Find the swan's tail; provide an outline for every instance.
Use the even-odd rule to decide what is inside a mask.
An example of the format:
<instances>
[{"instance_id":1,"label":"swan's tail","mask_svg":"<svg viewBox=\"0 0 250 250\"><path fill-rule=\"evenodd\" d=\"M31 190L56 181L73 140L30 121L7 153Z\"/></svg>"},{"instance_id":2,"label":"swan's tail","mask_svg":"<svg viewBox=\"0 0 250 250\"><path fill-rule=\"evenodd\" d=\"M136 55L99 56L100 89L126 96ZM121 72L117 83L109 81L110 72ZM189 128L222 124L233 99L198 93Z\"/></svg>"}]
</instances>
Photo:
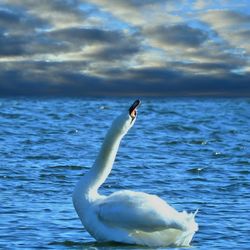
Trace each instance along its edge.
<instances>
[{"instance_id":1,"label":"swan's tail","mask_svg":"<svg viewBox=\"0 0 250 250\"><path fill-rule=\"evenodd\" d=\"M180 247L189 246L192 239L195 233L193 230L193 232L189 231L183 231L176 229L167 229L165 230L153 232L147 232L137 231L133 232L130 236L134 238L135 243L139 245L145 245L151 247L158 247L167 246Z\"/></svg>"},{"instance_id":2,"label":"swan's tail","mask_svg":"<svg viewBox=\"0 0 250 250\"><path fill-rule=\"evenodd\" d=\"M196 210L193 214L193 218L195 218L196 214L199 212L199 208L197 209Z\"/></svg>"},{"instance_id":3,"label":"swan's tail","mask_svg":"<svg viewBox=\"0 0 250 250\"><path fill-rule=\"evenodd\" d=\"M185 230L171 229L166 229L161 231L149 232L135 231L129 235L134 238L136 244L142 245L146 245L151 247L168 246L173 246L177 247L184 246L189 246L192 239L195 233L198 229L198 225L195 221L195 217L198 212L198 208L194 213L188 213L184 211L179 214L182 216L183 222L185 224L186 228Z\"/></svg>"},{"instance_id":4,"label":"swan's tail","mask_svg":"<svg viewBox=\"0 0 250 250\"><path fill-rule=\"evenodd\" d=\"M198 208L194 213L188 213L185 211L182 212L184 217L185 217L187 229L187 231L191 232L195 232L198 231L198 225L195 221L195 217L199 210Z\"/></svg>"}]
</instances>

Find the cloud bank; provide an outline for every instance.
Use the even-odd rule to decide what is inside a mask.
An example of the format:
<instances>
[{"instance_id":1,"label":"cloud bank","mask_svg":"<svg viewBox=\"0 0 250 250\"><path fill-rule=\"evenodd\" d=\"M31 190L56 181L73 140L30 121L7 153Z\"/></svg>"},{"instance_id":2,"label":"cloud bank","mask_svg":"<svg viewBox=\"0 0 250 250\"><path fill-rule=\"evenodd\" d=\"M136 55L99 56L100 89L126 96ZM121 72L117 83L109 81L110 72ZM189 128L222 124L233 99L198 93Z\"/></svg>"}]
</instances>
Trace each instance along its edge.
<instances>
[{"instance_id":1,"label":"cloud bank","mask_svg":"<svg viewBox=\"0 0 250 250\"><path fill-rule=\"evenodd\" d=\"M136 95L177 96L207 95L224 96L250 96L250 47L249 43L250 35L250 10L248 1L205 1L201 0L193 1L179 0L175 1L163 0L158 1L114 0L69 0L65 1L57 0L45 0L41 1L27 0L2 0L0 4L0 96L94 96L113 95L126 96Z\"/></svg>"}]
</instances>

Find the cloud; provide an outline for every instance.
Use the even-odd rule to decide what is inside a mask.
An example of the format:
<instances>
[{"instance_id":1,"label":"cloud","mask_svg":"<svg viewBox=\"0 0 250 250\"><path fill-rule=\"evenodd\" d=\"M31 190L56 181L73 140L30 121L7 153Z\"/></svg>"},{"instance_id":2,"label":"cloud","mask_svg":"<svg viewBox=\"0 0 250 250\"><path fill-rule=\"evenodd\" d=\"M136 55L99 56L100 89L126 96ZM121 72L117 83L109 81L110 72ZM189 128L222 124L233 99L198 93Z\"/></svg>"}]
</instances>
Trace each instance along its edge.
<instances>
[{"instance_id":1,"label":"cloud","mask_svg":"<svg viewBox=\"0 0 250 250\"><path fill-rule=\"evenodd\" d=\"M13 36L14 37L10 37L6 36L5 35L0 33L0 56L15 56L24 54L25 52L24 46L25 42L22 38Z\"/></svg>"},{"instance_id":2,"label":"cloud","mask_svg":"<svg viewBox=\"0 0 250 250\"><path fill-rule=\"evenodd\" d=\"M0 83L0 96L18 95L51 96L72 96L121 95L164 95L168 96L173 95L227 95L234 96L247 95L250 90L249 82L250 78L250 74L240 75L231 74L218 76L219 75L197 75L184 73L181 68L176 66L171 68L161 67L152 67L137 69L126 69L118 68L103 70L102 74L95 76L92 74L81 73L81 69L89 66L89 62L74 61L66 63L41 61L39 62L18 62L14 62L1 64ZM215 66L207 64L208 65L190 65L190 68L204 67L208 71ZM217 65L217 68L223 68L227 65Z\"/></svg>"},{"instance_id":3,"label":"cloud","mask_svg":"<svg viewBox=\"0 0 250 250\"><path fill-rule=\"evenodd\" d=\"M219 95L250 95L250 90L248 86L250 70L249 61L249 15L242 6L227 2L227 9L218 6L212 1L196 1L191 4L187 1L180 0L176 1L162 0L158 1L148 0L144 1L100 0L69 0L65 1L55 0L34 1L30 0L2 0L0 8L0 95L4 96L17 95L71 95L137 95L141 94L150 95L204 95L208 94Z\"/></svg>"},{"instance_id":4,"label":"cloud","mask_svg":"<svg viewBox=\"0 0 250 250\"><path fill-rule=\"evenodd\" d=\"M71 27L73 28L62 29L54 31L48 33L48 37L49 36L63 42L68 42L74 44L80 44L99 43L107 43L120 42L122 38L123 38L122 33L115 31L107 31L99 29L91 29L87 28Z\"/></svg>"},{"instance_id":5,"label":"cloud","mask_svg":"<svg viewBox=\"0 0 250 250\"><path fill-rule=\"evenodd\" d=\"M37 29L40 28L40 29L48 27L48 22L47 20L43 20L38 17L35 16L22 9L16 8L9 8L9 6L3 6L4 8L0 10L0 25L2 32L7 32L7 33L12 35L23 34L23 31L27 32L34 32L36 28Z\"/></svg>"},{"instance_id":6,"label":"cloud","mask_svg":"<svg viewBox=\"0 0 250 250\"><path fill-rule=\"evenodd\" d=\"M82 96L115 95L161 95L169 96L174 95L178 96L183 95L227 95L242 96L249 92L249 76L240 79L232 78L223 79L210 77L186 77L178 75L177 72L170 72L163 69L153 69L145 70L141 71L128 72L129 78L123 77L116 78L118 72L115 73L113 79L109 80L105 80L97 77L92 77L87 75L69 72L54 74L58 83L47 82L41 79L35 80L31 78L25 79L24 76L21 76L19 71L15 72L15 71L6 72L3 79L7 79L13 84L2 84L0 93L4 96L13 95L64 96Z\"/></svg>"},{"instance_id":7,"label":"cloud","mask_svg":"<svg viewBox=\"0 0 250 250\"><path fill-rule=\"evenodd\" d=\"M199 29L195 28L193 28L185 24L175 24L177 25L165 26L159 26L152 28L147 31L146 30L146 35L151 39L157 42L158 44L162 46L167 45L180 46L189 48L193 48L199 46L205 41L206 41L208 37L206 33L203 31Z\"/></svg>"},{"instance_id":8,"label":"cloud","mask_svg":"<svg viewBox=\"0 0 250 250\"><path fill-rule=\"evenodd\" d=\"M141 27L145 25L147 26L156 25L160 25L166 23L166 19L168 23L172 22L181 21L183 17L170 13L169 10L173 8L174 5L182 4L183 0L170 1L164 0L153 1L153 0L138 1L132 0L125 1L121 0L89 0L90 3L94 4L103 11L111 14L113 18L116 18L130 26L130 28L136 29Z\"/></svg>"},{"instance_id":9,"label":"cloud","mask_svg":"<svg viewBox=\"0 0 250 250\"><path fill-rule=\"evenodd\" d=\"M223 9L221 10L210 10L205 13L202 14L202 19L210 23L216 28L222 28L230 30L234 30L236 28L243 27L240 25L244 24L244 26L249 24L250 20L250 15L246 13L242 13L231 10Z\"/></svg>"},{"instance_id":10,"label":"cloud","mask_svg":"<svg viewBox=\"0 0 250 250\"><path fill-rule=\"evenodd\" d=\"M57 27L58 28L63 28L74 25L79 25L79 23L84 22L87 15L83 10L79 8L80 1L75 1L45 0L41 1L25 0L20 1L16 0L3 0L8 8L9 9L18 9L23 11L27 13L27 16L36 16L40 20L42 20L49 24L53 28Z\"/></svg>"},{"instance_id":11,"label":"cloud","mask_svg":"<svg viewBox=\"0 0 250 250\"><path fill-rule=\"evenodd\" d=\"M0 8L0 18L1 26L10 25L14 25L19 22L20 22L20 16L14 13L7 10L2 9L2 11Z\"/></svg>"},{"instance_id":12,"label":"cloud","mask_svg":"<svg viewBox=\"0 0 250 250\"><path fill-rule=\"evenodd\" d=\"M66 45L54 40L43 34L33 33L35 34L27 34L24 36L20 34L8 34L8 32L0 32L0 56L11 57L19 56L28 57L34 56L37 54L43 54L58 53L61 51L67 51L67 47Z\"/></svg>"},{"instance_id":13,"label":"cloud","mask_svg":"<svg viewBox=\"0 0 250 250\"><path fill-rule=\"evenodd\" d=\"M88 58L92 62L94 61L92 60L105 61L120 60L126 57L131 56L139 52L140 48L140 43L138 39L130 35L120 31L110 30L95 29L91 28L82 28L74 27L72 28L62 29L50 32L46 35L51 39L53 39L62 45L63 44L67 47L69 51L77 53L83 57L81 58Z\"/></svg>"},{"instance_id":14,"label":"cloud","mask_svg":"<svg viewBox=\"0 0 250 250\"><path fill-rule=\"evenodd\" d=\"M249 54L250 50L249 43L245 39L250 30L250 15L246 13L238 12L231 10L211 10L202 15L201 18L204 22L208 23L218 34L222 38L229 44L234 47L246 50Z\"/></svg>"}]
</instances>

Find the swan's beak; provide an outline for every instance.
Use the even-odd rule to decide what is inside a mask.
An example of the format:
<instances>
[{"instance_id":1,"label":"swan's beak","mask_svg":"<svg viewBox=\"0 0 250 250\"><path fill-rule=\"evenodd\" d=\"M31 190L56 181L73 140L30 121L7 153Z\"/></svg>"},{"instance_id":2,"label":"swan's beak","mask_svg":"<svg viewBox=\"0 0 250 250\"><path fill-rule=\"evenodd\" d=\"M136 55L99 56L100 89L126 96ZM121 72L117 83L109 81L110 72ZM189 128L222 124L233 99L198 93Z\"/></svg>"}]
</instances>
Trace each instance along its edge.
<instances>
[{"instance_id":1,"label":"swan's beak","mask_svg":"<svg viewBox=\"0 0 250 250\"><path fill-rule=\"evenodd\" d=\"M137 114L136 108L139 107L139 106L141 102L139 99L138 100L137 99L129 109L129 114L132 118L133 120L136 116L136 112Z\"/></svg>"}]
</instances>

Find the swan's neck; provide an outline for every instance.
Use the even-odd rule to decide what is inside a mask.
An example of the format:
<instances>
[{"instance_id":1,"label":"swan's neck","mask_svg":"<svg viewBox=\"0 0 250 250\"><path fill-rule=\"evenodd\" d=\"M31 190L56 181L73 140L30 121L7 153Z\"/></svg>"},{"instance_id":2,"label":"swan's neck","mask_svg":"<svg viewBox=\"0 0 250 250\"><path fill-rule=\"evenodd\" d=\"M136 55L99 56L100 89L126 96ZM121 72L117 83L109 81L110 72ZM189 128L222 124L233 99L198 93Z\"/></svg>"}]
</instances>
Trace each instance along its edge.
<instances>
[{"instance_id":1,"label":"swan's neck","mask_svg":"<svg viewBox=\"0 0 250 250\"><path fill-rule=\"evenodd\" d=\"M124 134L117 128L116 122L114 122L108 132L105 138L99 153L92 167L89 172L82 177L78 183L75 190L78 194L82 194L88 197L96 197L98 194L98 189L104 182L110 173L117 153L121 140Z\"/></svg>"},{"instance_id":2,"label":"swan's neck","mask_svg":"<svg viewBox=\"0 0 250 250\"><path fill-rule=\"evenodd\" d=\"M116 155L119 148L120 143L123 136L112 129L113 125L108 132L105 138L100 151L88 175L89 175L91 180L89 184L91 185L88 187L94 191L97 191L99 187L103 184L110 173L112 169L113 164L115 160Z\"/></svg>"}]
</instances>

